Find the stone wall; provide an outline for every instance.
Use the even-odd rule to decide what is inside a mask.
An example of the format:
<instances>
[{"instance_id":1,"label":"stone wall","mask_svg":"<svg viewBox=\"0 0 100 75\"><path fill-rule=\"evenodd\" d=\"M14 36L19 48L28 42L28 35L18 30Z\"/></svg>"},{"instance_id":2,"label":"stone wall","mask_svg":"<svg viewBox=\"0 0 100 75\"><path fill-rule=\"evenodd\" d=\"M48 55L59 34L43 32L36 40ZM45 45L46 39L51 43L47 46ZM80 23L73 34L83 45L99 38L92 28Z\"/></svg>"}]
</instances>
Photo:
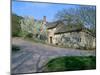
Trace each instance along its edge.
<instances>
[{"instance_id":1,"label":"stone wall","mask_svg":"<svg viewBox=\"0 0 100 75\"><path fill-rule=\"evenodd\" d=\"M95 48L95 42L96 44L95 40L95 36L94 38L93 36L89 34L84 32L80 32L81 34L82 42L81 40L80 46L85 47L88 49Z\"/></svg>"},{"instance_id":2,"label":"stone wall","mask_svg":"<svg viewBox=\"0 0 100 75\"><path fill-rule=\"evenodd\" d=\"M54 29L49 29L47 33L48 33L48 43L51 44L50 41L50 37L52 37L52 44L55 44L56 40L54 39L56 39L54 33L56 30L56 28L52 28Z\"/></svg>"},{"instance_id":3,"label":"stone wall","mask_svg":"<svg viewBox=\"0 0 100 75\"><path fill-rule=\"evenodd\" d=\"M61 45L68 47L75 47L75 48L79 47L80 39L81 41L80 34L77 32L70 32L72 33L67 33L57 34L55 35L56 39L56 44Z\"/></svg>"},{"instance_id":4,"label":"stone wall","mask_svg":"<svg viewBox=\"0 0 100 75\"><path fill-rule=\"evenodd\" d=\"M95 38L92 36L84 32L69 32L71 33L66 33L58 34L54 35L55 40L54 44L59 45L65 46L66 47L79 48L86 49L90 49L95 48Z\"/></svg>"}]
</instances>

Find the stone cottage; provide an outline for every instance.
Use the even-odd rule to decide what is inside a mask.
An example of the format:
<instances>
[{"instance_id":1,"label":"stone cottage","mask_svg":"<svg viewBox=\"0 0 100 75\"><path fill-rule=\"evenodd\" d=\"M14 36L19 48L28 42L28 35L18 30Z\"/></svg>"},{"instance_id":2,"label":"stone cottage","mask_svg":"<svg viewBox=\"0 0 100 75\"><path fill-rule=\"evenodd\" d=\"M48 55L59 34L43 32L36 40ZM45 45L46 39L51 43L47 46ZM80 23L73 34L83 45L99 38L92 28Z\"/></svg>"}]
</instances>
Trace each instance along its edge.
<instances>
[{"instance_id":1,"label":"stone cottage","mask_svg":"<svg viewBox=\"0 0 100 75\"><path fill-rule=\"evenodd\" d=\"M95 40L95 35L93 35L91 31L88 29L82 26L80 26L76 24L66 25L61 21L57 21L55 22L49 23L47 24L48 38L48 42L49 44L60 45L67 47L80 48L92 49L95 48L95 44L96 38Z\"/></svg>"},{"instance_id":2,"label":"stone cottage","mask_svg":"<svg viewBox=\"0 0 100 75\"><path fill-rule=\"evenodd\" d=\"M77 24L66 25L66 22L62 21L51 22L51 23L46 21L46 15L45 17L44 15L42 20L38 20L34 21L35 20L31 17L27 17L21 21L21 26L22 30L28 33L33 33L33 36L34 34L36 39L37 37L37 39L45 41L47 43L56 45L61 46L67 47L80 48L85 48L89 49L91 48L95 48L95 40L96 42L95 36L90 30L84 27Z\"/></svg>"}]
</instances>

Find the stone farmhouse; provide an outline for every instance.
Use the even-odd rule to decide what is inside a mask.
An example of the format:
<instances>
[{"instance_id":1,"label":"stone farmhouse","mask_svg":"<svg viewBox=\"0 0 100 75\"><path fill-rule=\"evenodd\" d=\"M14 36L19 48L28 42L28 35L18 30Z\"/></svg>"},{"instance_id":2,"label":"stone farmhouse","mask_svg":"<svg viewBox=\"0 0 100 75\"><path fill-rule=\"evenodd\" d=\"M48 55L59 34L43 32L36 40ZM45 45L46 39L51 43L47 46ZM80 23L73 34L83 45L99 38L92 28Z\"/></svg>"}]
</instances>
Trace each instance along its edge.
<instances>
[{"instance_id":1,"label":"stone farmhouse","mask_svg":"<svg viewBox=\"0 0 100 75\"><path fill-rule=\"evenodd\" d=\"M70 25L66 25L61 21L57 21L55 22L49 23L47 24L48 38L48 42L49 44L60 45L67 47L80 48L80 47L83 48L89 49L93 49L97 46L95 44L96 38L95 40L95 35L93 35L91 31L88 29L84 27L78 26L80 25L73 24L69 26Z\"/></svg>"},{"instance_id":2,"label":"stone farmhouse","mask_svg":"<svg viewBox=\"0 0 100 75\"><path fill-rule=\"evenodd\" d=\"M34 21L34 23L32 22L33 21L33 19L32 20L28 20L27 19L23 21L26 22L26 24L28 23L28 24L30 24L30 25L24 25L25 23L22 22L21 25L22 25L22 29L24 29L25 30L25 28L27 29L27 28L29 28L28 30L25 31L28 31L29 32L31 30L31 33L35 34L37 36L36 38L41 38L42 35L43 41L45 41L46 43L53 44L53 45L64 46L64 47L71 47L72 48L73 47L73 48L83 48L83 49L86 48L86 49L94 49L96 47L96 38L94 34L90 30L82 26L79 26L78 24L71 24L71 25L66 25L66 23L64 23L64 21L55 21L55 22L48 22L46 21L46 16L43 17L43 19L39 21ZM36 27L32 27L33 25L34 24L34 26L38 27L36 29L31 29ZM32 25L30 28L29 27L30 25ZM24 27L24 26L28 26L28 27ZM38 29L38 31L35 30ZM30 23L28 23L29 21ZM45 37L43 37L44 35ZM38 32L38 31L40 31ZM30 24L31 23L31 24Z\"/></svg>"}]
</instances>

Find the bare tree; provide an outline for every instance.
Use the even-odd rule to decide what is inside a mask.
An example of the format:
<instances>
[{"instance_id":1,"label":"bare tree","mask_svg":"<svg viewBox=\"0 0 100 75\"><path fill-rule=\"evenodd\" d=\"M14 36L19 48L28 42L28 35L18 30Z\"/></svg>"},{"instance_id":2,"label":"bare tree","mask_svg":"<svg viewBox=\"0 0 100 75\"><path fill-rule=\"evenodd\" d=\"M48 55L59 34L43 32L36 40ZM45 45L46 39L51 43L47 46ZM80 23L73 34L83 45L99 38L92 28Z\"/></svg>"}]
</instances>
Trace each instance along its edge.
<instances>
[{"instance_id":1,"label":"bare tree","mask_svg":"<svg viewBox=\"0 0 100 75\"><path fill-rule=\"evenodd\" d=\"M94 6L78 6L74 8L64 9L62 10L57 12L55 16L56 20L61 20L66 19L67 23L67 24L76 23L78 24L82 24L86 27L90 29L95 33L96 19L96 7Z\"/></svg>"}]
</instances>

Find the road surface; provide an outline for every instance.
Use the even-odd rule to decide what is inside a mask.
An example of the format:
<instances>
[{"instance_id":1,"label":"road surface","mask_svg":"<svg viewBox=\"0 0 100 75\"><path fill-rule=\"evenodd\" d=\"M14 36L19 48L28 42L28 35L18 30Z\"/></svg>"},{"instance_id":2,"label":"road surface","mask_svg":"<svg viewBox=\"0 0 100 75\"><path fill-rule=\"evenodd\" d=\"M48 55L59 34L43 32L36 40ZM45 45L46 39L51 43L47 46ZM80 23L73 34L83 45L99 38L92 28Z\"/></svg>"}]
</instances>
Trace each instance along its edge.
<instances>
[{"instance_id":1,"label":"road surface","mask_svg":"<svg viewBox=\"0 0 100 75\"><path fill-rule=\"evenodd\" d=\"M12 52L11 59L11 73L30 73L41 72L43 68L44 65L51 59L56 57L65 56L95 56L95 49L93 52L93 50L91 51L85 50L71 49L67 48L63 48L55 47L43 44L38 43L34 43L30 41L24 40L20 38L13 38L12 40L12 44L15 45L19 46L21 49L19 52L13 53Z\"/></svg>"}]
</instances>

